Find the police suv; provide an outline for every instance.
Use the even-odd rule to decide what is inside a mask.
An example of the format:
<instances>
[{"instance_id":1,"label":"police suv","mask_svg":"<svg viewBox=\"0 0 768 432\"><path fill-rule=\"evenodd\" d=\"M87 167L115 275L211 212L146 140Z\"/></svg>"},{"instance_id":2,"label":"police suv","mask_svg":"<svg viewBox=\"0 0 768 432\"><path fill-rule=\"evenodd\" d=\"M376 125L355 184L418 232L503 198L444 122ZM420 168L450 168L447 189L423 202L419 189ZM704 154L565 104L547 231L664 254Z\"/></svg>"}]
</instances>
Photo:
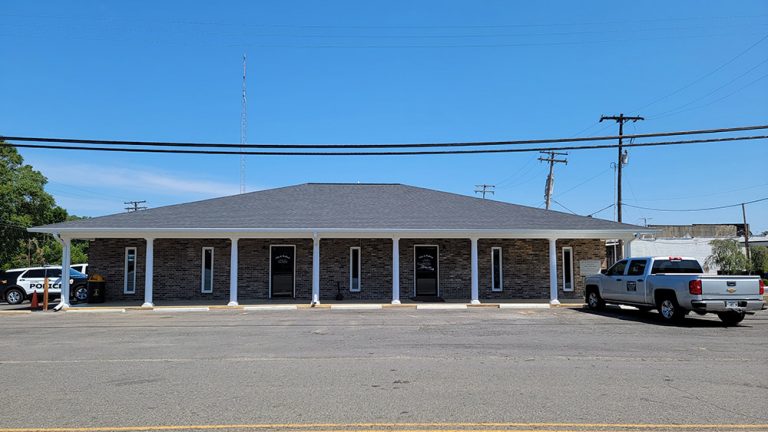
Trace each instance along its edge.
<instances>
[{"instance_id":1,"label":"police suv","mask_svg":"<svg viewBox=\"0 0 768 432\"><path fill-rule=\"evenodd\" d=\"M47 267L37 267L12 269L0 272L0 298L13 305L21 304L25 299L30 299L36 290L41 301L43 296L45 278L48 277L49 298L60 298L61 290L61 266L49 266ZM70 273L70 300L74 302L87 300L88 296L87 287L87 276L71 268Z\"/></svg>"}]
</instances>

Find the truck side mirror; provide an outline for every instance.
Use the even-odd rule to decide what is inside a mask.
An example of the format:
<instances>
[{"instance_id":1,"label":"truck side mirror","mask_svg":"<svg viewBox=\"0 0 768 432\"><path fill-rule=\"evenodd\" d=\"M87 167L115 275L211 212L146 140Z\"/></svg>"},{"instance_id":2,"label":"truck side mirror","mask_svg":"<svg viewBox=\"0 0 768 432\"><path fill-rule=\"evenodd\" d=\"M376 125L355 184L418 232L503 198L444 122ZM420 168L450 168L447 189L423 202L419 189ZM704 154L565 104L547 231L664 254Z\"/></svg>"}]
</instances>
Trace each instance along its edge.
<instances>
[{"instance_id":1,"label":"truck side mirror","mask_svg":"<svg viewBox=\"0 0 768 432\"><path fill-rule=\"evenodd\" d=\"M607 273L607 269L601 269L600 272L601 274L605 275Z\"/></svg>"}]
</instances>

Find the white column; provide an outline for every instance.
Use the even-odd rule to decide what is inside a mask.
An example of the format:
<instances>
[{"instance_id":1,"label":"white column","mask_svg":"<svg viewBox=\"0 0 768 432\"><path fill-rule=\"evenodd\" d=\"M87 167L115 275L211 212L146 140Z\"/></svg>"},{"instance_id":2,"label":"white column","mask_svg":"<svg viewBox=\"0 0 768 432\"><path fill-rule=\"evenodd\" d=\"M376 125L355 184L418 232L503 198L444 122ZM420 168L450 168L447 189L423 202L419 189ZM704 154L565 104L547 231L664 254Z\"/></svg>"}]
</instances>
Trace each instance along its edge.
<instances>
[{"instance_id":1,"label":"white column","mask_svg":"<svg viewBox=\"0 0 768 432\"><path fill-rule=\"evenodd\" d=\"M400 262L399 255L399 238L393 238L392 255L392 304L401 304L400 300L399 267Z\"/></svg>"},{"instance_id":2,"label":"white column","mask_svg":"<svg viewBox=\"0 0 768 432\"><path fill-rule=\"evenodd\" d=\"M624 243L624 258L630 258L631 256L631 243L634 239L635 238L629 240L625 240Z\"/></svg>"},{"instance_id":3,"label":"white column","mask_svg":"<svg viewBox=\"0 0 768 432\"><path fill-rule=\"evenodd\" d=\"M560 303L558 299L558 289L557 266L557 258L556 239L549 239L549 253L550 287L550 305L559 305Z\"/></svg>"},{"instance_id":4,"label":"white column","mask_svg":"<svg viewBox=\"0 0 768 432\"><path fill-rule=\"evenodd\" d=\"M231 241L230 268L230 300L227 306L238 306L238 238L232 238Z\"/></svg>"},{"instance_id":5,"label":"white column","mask_svg":"<svg viewBox=\"0 0 768 432\"><path fill-rule=\"evenodd\" d=\"M313 253L312 276L312 304L320 304L319 296L320 294L320 240L319 236L315 233L313 237Z\"/></svg>"},{"instance_id":6,"label":"white column","mask_svg":"<svg viewBox=\"0 0 768 432\"><path fill-rule=\"evenodd\" d=\"M62 264L61 281L60 308L68 308L70 304L70 282L71 248L71 238L62 238Z\"/></svg>"},{"instance_id":7,"label":"white column","mask_svg":"<svg viewBox=\"0 0 768 432\"><path fill-rule=\"evenodd\" d=\"M478 264L478 238L471 238L471 304L480 304L479 297L479 287Z\"/></svg>"},{"instance_id":8,"label":"white column","mask_svg":"<svg viewBox=\"0 0 768 432\"><path fill-rule=\"evenodd\" d=\"M153 259L154 261L153 252L153 245L154 239L150 238L146 238L146 256L144 296L144 302L142 307L153 307Z\"/></svg>"}]
</instances>

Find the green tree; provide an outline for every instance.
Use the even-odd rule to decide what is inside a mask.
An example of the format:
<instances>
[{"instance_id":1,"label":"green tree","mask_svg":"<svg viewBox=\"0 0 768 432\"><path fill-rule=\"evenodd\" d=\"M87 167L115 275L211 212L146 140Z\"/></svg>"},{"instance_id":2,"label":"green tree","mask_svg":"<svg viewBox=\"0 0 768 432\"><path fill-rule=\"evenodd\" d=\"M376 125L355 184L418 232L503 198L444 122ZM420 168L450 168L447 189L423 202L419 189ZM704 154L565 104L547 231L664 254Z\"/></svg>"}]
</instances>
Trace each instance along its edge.
<instances>
[{"instance_id":1,"label":"green tree","mask_svg":"<svg viewBox=\"0 0 768 432\"><path fill-rule=\"evenodd\" d=\"M750 249L751 265L751 269L753 272L764 273L768 273L768 247L764 246L751 246Z\"/></svg>"},{"instance_id":2,"label":"green tree","mask_svg":"<svg viewBox=\"0 0 768 432\"><path fill-rule=\"evenodd\" d=\"M711 266L717 266L725 274L734 274L742 272L746 270L749 264L745 255L742 251L737 241L729 239L717 239L711 241L712 253L706 260L706 265Z\"/></svg>"},{"instance_id":3,"label":"green tree","mask_svg":"<svg viewBox=\"0 0 768 432\"><path fill-rule=\"evenodd\" d=\"M0 141L0 268L7 268L45 262L60 262L60 258L53 260L51 254L56 243L50 236L27 233L28 227L66 221L68 215L66 210L57 205L53 197L43 189L48 179L29 165L25 164L22 157L15 148Z\"/></svg>"}]
</instances>

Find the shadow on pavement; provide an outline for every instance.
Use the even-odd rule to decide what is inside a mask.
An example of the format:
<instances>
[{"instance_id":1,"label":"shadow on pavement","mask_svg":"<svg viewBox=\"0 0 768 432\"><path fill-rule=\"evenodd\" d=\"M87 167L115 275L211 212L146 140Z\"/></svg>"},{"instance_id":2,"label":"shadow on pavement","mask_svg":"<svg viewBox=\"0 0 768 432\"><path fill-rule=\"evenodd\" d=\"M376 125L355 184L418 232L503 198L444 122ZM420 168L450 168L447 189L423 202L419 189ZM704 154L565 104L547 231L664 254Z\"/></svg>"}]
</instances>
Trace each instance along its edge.
<instances>
[{"instance_id":1,"label":"shadow on pavement","mask_svg":"<svg viewBox=\"0 0 768 432\"><path fill-rule=\"evenodd\" d=\"M602 310L597 311L586 308L574 309L575 311L587 314L602 316L627 321L638 322L660 326L687 328L718 328L729 327L720 321L716 321L708 319L704 319L695 313L691 313L679 322L673 323L664 322L656 311L646 311L621 309L617 307L609 305ZM751 327L743 322L735 327Z\"/></svg>"}]
</instances>

